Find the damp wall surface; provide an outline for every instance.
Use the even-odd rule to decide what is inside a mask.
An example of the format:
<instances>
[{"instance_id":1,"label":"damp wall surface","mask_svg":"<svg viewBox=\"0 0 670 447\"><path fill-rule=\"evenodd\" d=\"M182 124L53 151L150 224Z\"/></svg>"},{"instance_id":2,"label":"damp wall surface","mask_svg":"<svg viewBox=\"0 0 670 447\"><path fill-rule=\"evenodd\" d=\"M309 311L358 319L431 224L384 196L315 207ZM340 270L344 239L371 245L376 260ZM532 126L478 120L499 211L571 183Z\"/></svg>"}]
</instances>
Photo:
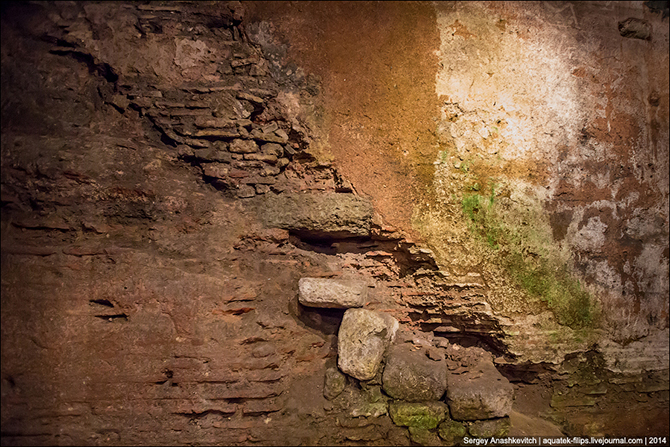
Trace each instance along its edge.
<instances>
[{"instance_id":1,"label":"damp wall surface","mask_svg":"<svg viewBox=\"0 0 670 447\"><path fill-rule=\"evenodd\" d=\"M668 360L668 18L640 2L486 2L84 3L2 3L2 444L300 444L408 444L416 439L385 416L356 413L370 393L366 385L350 379L351 400L337 404L323 398L324 372L338 357L337 334L343 311L308 309L297 302L299 278L354 278L368 283L367 309L388 313L400 321L400 339L426 350L425 344L482 347L515 387L515 411L551 420L568 435L667 435Z\"/></svg>"},{"instance_id":2,"label":"damp wall surface","mask_svg":"<svg viewBox=\"0 0 670 447\"><path fill-rule=\"evenodd\" d=\"M479 181L482 189L497 181L499 191L525 206L540 205L548 223L551 230L546 242L570 251L576 274L588 285L603 305L607 327L618 341L635 340L668 327L668 241L668 140L666 123L668 116L667 99L668 27L661 17L639 3L623 3L447 4L438 4L438 25L441 35L441 67L436 76L436 94L443 100L438 137L448 145L449 154L437 169L436 184L446 202L450 194ZM619 25L632 17L649 32L645 39L621 35ZM466 164L471 159L470 173L454 176L455 166Z\"/></svg>"}]
</instances>

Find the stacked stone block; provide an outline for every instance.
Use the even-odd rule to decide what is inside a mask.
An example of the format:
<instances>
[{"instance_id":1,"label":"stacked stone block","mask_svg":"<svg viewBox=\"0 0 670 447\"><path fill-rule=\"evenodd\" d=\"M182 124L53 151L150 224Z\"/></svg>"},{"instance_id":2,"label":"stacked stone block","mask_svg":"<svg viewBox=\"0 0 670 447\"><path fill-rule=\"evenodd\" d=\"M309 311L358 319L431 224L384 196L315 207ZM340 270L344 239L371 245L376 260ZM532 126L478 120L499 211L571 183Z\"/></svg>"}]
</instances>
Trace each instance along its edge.
<instances>
[{"instance_id":1,"label":"stacked stone block","mask_svg":"<svg viewBox=\"0 0 670 447\"><path fill-rule=\"evenodd\" d=\"M460 348L463 357L467 359L460 363L459 358L445 359L445 352L454 357L455 350L446 351L433 346L397 341L396 334L399 330L399 322L387 314L364 309L365 281L319 278L301 278L299 286L299 302L307 306L329 308L346 308L338 333L338 367L327 368L324 384L324 396L330 400L340 399L344 405L352 405L345 400L352 394L343 393L348 385L347 375L365 389L375 389L380 396L366 406L356 402L352 416L366 415L380 417L388 414L395 425L408 428L411 441L423 445L459 444L467 434L476 438L504 437L510 429L509 415L512 409L513 387L496 369L489 356L482 355L476 349ZM360 408L376 404L376 412L361 412ZM453 368L464 363L466 368Z\"/></svg>"}]
</instances>

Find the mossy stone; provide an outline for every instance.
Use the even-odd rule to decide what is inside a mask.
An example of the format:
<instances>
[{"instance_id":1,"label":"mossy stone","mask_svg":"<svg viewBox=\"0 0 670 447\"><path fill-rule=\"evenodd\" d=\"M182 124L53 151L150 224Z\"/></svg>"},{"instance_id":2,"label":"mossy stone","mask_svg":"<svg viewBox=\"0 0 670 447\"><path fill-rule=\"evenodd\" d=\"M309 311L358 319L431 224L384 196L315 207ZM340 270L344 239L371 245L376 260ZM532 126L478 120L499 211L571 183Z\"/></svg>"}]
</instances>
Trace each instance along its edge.
<instances>
[{"instance_id":1,"label":"mossy stone","mask_svg":"<svg viewBox=\"0 0 670 447\"><path fill-rule=\"evenodd\" d=\"M499 418L487 420L481 420L471 423L468 429L469 433L474 437L479 438L504 437L508 434L511 425L509 417L502 417L504 418Z\"/></svg>"},{"instance_id":2,"label":"mossy stone","mask_svg":"<svg viewBox=\"0 0 670 447\"><path fill-rule=\"evenodd\" d=\"M452 445L460 443L467 433L467 430L463 423L447 419L439 425L438 432L439 435L443 440Z\"/></svg>"},{"instance_id":3,"label":"mossy stone","mask_svg":"<svg viewBox=\"0 0 670 447\"><path fill-rule=\"evenodd\" d=\"M420 445L425 446L441 446L442 442L436 433L430 430L424 428L418 427L414 427L410 426L409 429L410 437L411 441Z\"/></svg>"},{"instance_id":4,"label":"mossy stone","mask_svg":"<svg viewBox=\"0 0 670 447\"><path fill-rule=\"evenodd\" d=\"M445 419L447 407L444 403L435 401L425 402L401 402L392 402L389 409L391 418L396 425L428 429L434 429Z\"/></svg>"},{"instance_id":5,"label":"mossy stone","mask_svg":"<svg viewBox=\"0 0 670 447\"><path fill-rule=\"evenodd\" d=\"M324 381L324 385L323 394L326 399L331 400L340 395L346 386L347 382L346 376L336 367L331 367L326 370Z\"/></svg>"},{"instance_id":6,"label":"mossy stone","mask_svg":"<svg viewBox=\"0 0 670 447\"><path fill-rule=\"evenodd\" d=\"M358 417L362 416L369 417L379 417L388 414L388 407L386 401L382 401L378 402L365 402L351 409L350 414L353 417Z\"/></svg>"},{"instance_id":7,"label":"mossy stone","mask_svg":"<svg viewBox=\"0 0 670 447\"><path fill-rule=\"evenodd\" d=\"M411 402L421 402L441 399L447 387L446 376L446 366L444 360L436 361L427 357L423 351L413 351L411 347L406 344L400 344L391 347L388 354L382 377L383 389L388 395L396 399Z\"/></svg>"}]
</instances>

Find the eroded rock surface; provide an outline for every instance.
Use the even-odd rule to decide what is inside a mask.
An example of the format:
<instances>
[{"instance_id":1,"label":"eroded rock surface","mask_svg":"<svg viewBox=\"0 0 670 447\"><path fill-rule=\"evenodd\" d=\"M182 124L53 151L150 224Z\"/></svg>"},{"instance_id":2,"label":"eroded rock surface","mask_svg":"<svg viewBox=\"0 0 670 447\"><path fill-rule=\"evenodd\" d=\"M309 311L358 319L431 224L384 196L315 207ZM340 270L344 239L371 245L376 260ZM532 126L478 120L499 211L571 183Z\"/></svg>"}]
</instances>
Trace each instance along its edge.
<instances>
[{"instance_id":1,"label":"eroded rock surface","mask_svg":"<svg viewBox=\"0 0 670 447\"><path fill-rule=\"evenodd\" d=\"M380 312L376 312L363 309L349 309L344 314L338 336L338 367L344 372L360 380L368 380L373 379L379 370L385 352L394 339L399 323L391 316Z\"/></svg>"}]
</instances>

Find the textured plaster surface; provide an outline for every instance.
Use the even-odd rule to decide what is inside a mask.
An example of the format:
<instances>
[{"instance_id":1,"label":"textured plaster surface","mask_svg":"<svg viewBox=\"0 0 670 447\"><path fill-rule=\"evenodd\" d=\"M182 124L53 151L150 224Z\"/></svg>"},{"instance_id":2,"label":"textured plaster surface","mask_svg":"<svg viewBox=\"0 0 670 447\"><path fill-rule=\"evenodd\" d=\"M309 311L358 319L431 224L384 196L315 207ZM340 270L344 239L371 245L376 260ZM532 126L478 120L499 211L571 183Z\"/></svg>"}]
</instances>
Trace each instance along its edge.
<instances>
[{"instance_id":1,"label":"textured plaster surface","mask_svg":"<svg viewBox=\"0 0 670 447\"><path fill-rule=\"evenodd\" d=\"M491 287L490 301L503 313L518 312L524 300L468 240L467 228L455 217L463 193L477 188L488 195L495 184L497 201L512 200L510 211L521 215L525 207L539 210L534 220L520 223L534 225L555 254L562 253L604 308L604 325L611 337L620 342L653 334L668 327L668 133L666 122L668 114L668 23L636 2L607 3L537 3L435 2L441 39L439 69L436 75L436 91L441 103L441 118L437 126L439 142L447 148L436 160L435 188L439 200L427 210L415 209L415 220L424 225L424 232L443 264L480 270ZM620 37L615 23L631 16L653 22L654 36L649 41Z\"/></svg>"}]
</instances>

